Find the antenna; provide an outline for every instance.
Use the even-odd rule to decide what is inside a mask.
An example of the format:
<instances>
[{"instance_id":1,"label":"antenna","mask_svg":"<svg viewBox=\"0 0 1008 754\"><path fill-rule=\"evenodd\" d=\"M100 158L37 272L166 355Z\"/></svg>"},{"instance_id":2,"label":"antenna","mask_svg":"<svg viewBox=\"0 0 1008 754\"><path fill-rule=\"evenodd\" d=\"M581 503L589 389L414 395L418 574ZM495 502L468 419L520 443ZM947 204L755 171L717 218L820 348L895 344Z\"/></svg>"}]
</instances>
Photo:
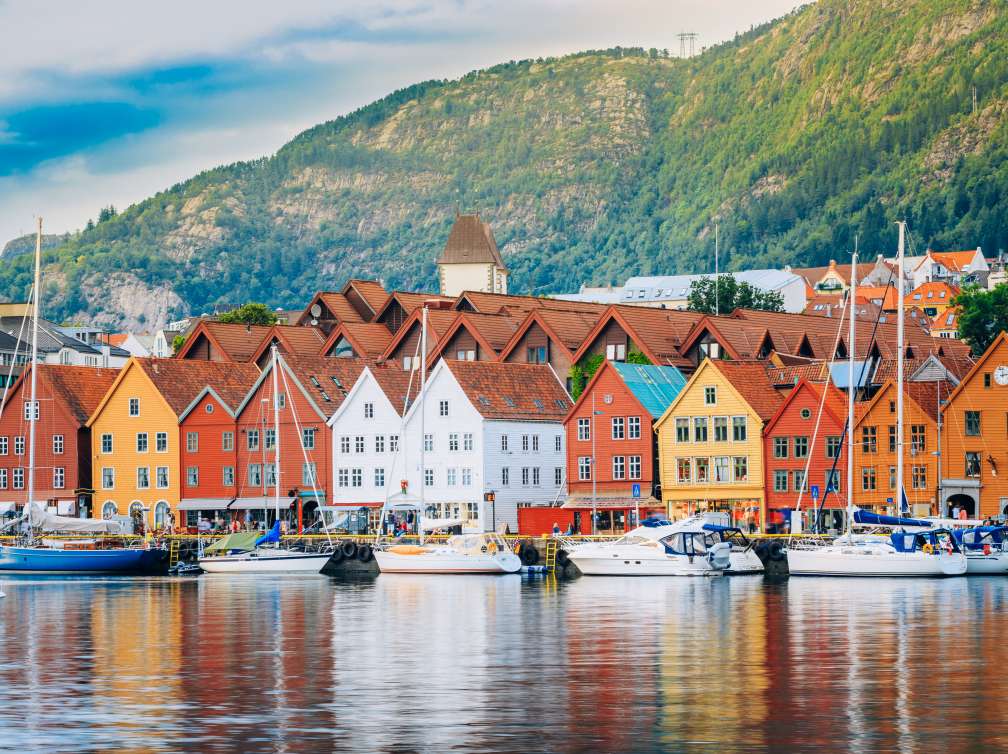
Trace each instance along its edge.
<instances>
[{"instance_id":1,"label":"antenna","mask_svg":"<svg viewBox=\"0 0 1008 754\"><path fill-rule=\"evenodd\" d=\"M683 58L687 57L686 51L688 40L689 53L688 57L693 57L695 48L695 42L698 37L698 33L694 32L681 32L677 35L680 42L680 57Z\"/></svg>"}]
</instances>

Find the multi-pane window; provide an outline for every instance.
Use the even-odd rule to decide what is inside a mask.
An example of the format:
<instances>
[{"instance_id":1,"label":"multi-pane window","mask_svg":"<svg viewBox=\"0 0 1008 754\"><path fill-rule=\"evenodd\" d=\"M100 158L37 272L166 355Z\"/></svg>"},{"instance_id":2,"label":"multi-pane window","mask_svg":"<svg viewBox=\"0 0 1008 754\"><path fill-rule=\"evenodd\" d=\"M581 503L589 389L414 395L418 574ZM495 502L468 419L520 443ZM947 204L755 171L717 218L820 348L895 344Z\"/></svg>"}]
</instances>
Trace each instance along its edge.
<instances>
[{"instance_id":1,"label":"multi-pane window","mask_svg":"<svg viewBox=\"0 0 1008 754\"><path fill-rule=\"evenodd\" d=\"M453 468L447 468L446 471L446 486L453 487L457 485L457 469Z\"/></svg>"},{"instance_id":2,"label":"multi-pane window","mask_svg":"<svg viewBox=\"0 0 1008 754\"><path fill-rule=\"evenodd\" d=\"M897 448L897 430L896 425L888 425L888 448L890 453L895 453Z\"/></svg>"},{"instance_id":3,"label":"multi-pane window","mask_svg":"<svg viewBox=\"0 0 1008 754\"><path fill-rule=\"evenodd\" d=\"M102 467L102 489L114 489L114 481L115 477L114 468L108 467Z\"/></svg>"},{"instance_id":4,"label":"multi-pane window","mask_svg":"<svg viewBox=\"0 0 1008 754\"><path fill-rule=\"evenodd\" d=\"M826 436L826 458L831 459L835 459L840 456L841 448L841 436Z\"/></svg>"},{"instance_id":5,"label":"multi-pane window","mask_svg":"<svg viewBox=\"0 0 1008 754\"><path fill-rule=\"evenodd\" d=\"M915 453L920 453L926 451L926 426L921 424L913 424L911 427L910 437L911 443L911 451Z\"/></svg>"},{"instance_id":6,"label":"multi-pane window","mask_svg":"<svg viewBox=\"0 0 1008 754\"><path fill-rule=\"evenodd\" d=\"M528 452L529 448L529 435L522 435L522 452Z\"/></svg>"},{"instance_id":7,"label":"multi-pane window","mask_svg":"<svg viewBox=\"0 0 1008 754\"><path fill-rule=\"evenodd\" d=\"M25 436L16 436L14 439L14 455L19 456L23 456L25 453Z\"/></svg>"},{"instance_id":8,"label":"multi-pane window","mask_svg":"<svg viewBox=\"0 0 1008 754\"><path fill-rule=\"evenodd\" d=\"M591 480L591 456L578 456L578 477L580 481Z\"/></svg>"},{"instance_id":9,"label":"multi-pane window","mask_svg":"<svg viewBox=\"0 0 1008 754\"><path fill-rule=\"evenodd\" d=\"M621 480L625 479L625 456L613 456L612 461L612 472L614 480Z\"/></svg>"},{"instance_id":10,"label":"multi-pane window","mask_svg":"<svg viewBox=\"0 0 1008 754\"><path fill-rule=\"evenodd\" d=\"M113 435L110 433L103 433L101 436L101 454L111 454L113 451Z\"/></svg>"},{"instance_id":11,"label":"multi-pane window","mask_svg":"<svg viewBox=\"0 0 1008 754\"><path fill-rule=\"evenodd\" d=\"M385 435L375 435L375 453L385 453Z\"/></svg>"},{"instance_id":12,"label":"multi-pane window","mask_svg":"<svg viewBox=\"0 0 1008 754\"><path fill-rule=\"evenodd\" d=\"M969 411L965 411L965 435L970 436L980 436L981 420L980 411Z\"/></svg>"},{"instance_id":13,"label":"multi-pane window","mask_svg":"<svg viewBox=\"0 0 1008 754\"><path fill-rule=\"evenodd\" d=\"M52 437L53 454L58 455L62 455L64 452L64 435L60 434L57 434Z\"/></svg>"},{"instance_id":14,"label":"multi-pane window","mask_svg":"<svg viewBox=\"0 0 1008 754\"><path fill-rule=\"evenodd\" d=\"M874 466L866 466L862 468L862 491L874 491L877 489L876 476L876 470Z\"/></svg>"},{"instance_id":15,"label":"multi-pane window","mask_svg":"<svg viewBox=\"0 0 1008 754\"><path fill-rule=\"evenodd\" d=\"M262 484L262 466L259 464L249 464L247 471L247 480L249 485L253 487L260 487Z\"/></svg>"},{"instance_id":16,"label":"multi-pane window","mask_svg":"<svg viewBox=\"0 0 1008 754\"><path fill-rule=\"evenodd\" d=\"M774 437L773 448L774 458L779 459L784 459L788 458L789 448L789 438L785 437Z\"/></svg>"},{"instance_id":17,"label":"multi-pane window","mask_svg":"<svg viewBox=\"0 0 1008 754\"><path fill-rule=\"evenodd\" d=\"M747 440L747 416L736 416L732 418L733 440L736 442L743 442Z\"/></svg>"},{"instance_id":18,"label":"multi-pane window","mask_svg":"<svg viewBox=\"0 0 1008 754\"><path fill-rule=\"evenodd\" d=\"M0 489L7 489L8 485L8 470L5 468L0 468Z\"/></svg>"},{"instance_id":19,"label":"multi-pane window","mask_svg":"<svg viewBox=\"0 0 1008 754\"><path fill-rule=\"evenodd\" d=\"M6 456L8 453L8 436L0 436L0 455Z\"/></svg>"},{"instance_id":20,"label":"multi-pane window","mask_svg":"<svg viewBox=\"0 0 1008 754\"><path fill-rule=\"evenodd\" d=\"M424 434L424 448L425 452L432 452L434 449L434 443L433 434Z\"/></svg>"},{"instance_id":21,"label":"multi-pane window","mask_svg":"<svg viewBox=\"0 0 1008 754\"><path fill-rule=\"evenodd\" d=\"M25 470L21 467L17 467L12 470L12 485L13 489L24 489L24 474Z\"/></svg>"},{"instance_id":22,"label":"multi-pane window","mask_svg":"<svg viewBox=\"0 0 1008 754\"><path fill-rule=\"evenodd\" d=\"M356 454L361 454L365 452L365 436L355 436L354 448Z\"/></svg>"},{"instance_id":23,"label":"multi-pane window","mask_svg":"<svg viewBox=\"0 0 1008 754\"><path fill-rule=\"evenodd\" d=\"M445 417L449 416L449 404L448 400L439 400L439 416Z\"/></svg>"},{"instance_id":24,"label":"multi-pane window","mask_svg":"<svg viewBox=\"0 0 1008 754\"><path fill-rule=\"evenodd\" d=\"M199 437L197 432L187 432L186 441L187 447L187 451L191 453L198 452L198 437Z\"/></svg>"},{"instance_id":25,"label":"multi-pane window","mask_svg":"<svg viewBox=\"0 0 1008 754\"><path fill-rule=\"evenodd\" d=\"M862 451L865 453L877 453L877 426L862 426Z\"/></svg>"},{"instance_id":26,"label":"multi-pane window","mask_svg":"<svg viewBox=\"0 0 1008 754\"><path fill-rule=\"evenodd\" d=\"M53 489L63 489L65 485L65 467L53 467Z\"/></svg>"},{"instance_id":27,"label":"multi-pane window","mask_svg":"<svg viewBox=\"0 0 1008 754\"><path fill-rule=\"evenodd\" d=\"M266 428L264 431L264 446L266 450L273 450L276 446L276 428Z\"/></svg>"},{"instance_id":28,"label":"multi-pane window","mask_svg":"<svg viewBox=\"0 0 1008 754\"><path fill-rule=\"evenodd\" d=\"M429 468L424 470L424 484L429 487L434 485L434 470Z\"/></svg>"},{"instance_id":29,"label":"multi-pane window","mask_svg":"<svg viewBox=\"0 0 1008 754\"><path fill-rule=\"evenodd\" d=\"M361 468L353 468L351 471L351 486L357 488L361 487L363 482L363 473Z\"/></svg>"},{"instance_id":30,"label":"multi-pane window","mask_svg":"<svg viewBox=\"0 0 1008 754\"><path fill-rule=\"evenodd\" d=\"M622 440L625 436L625 421L624 417L612 417L611 422L611 435L613 440Z\"/></svg>"},{"instance_id":31,"label":"multi-pane window","mask_svg":"<svg viewBox=\"0 0 1008 754\"><path fill-rule=\"evenodd\" d=\"M28 422L33 421L39 421L39 401L35 400L34 403L31 401L24 401L24 421ZM34 406L34 412L32 409Z\"/></svg>"},{"instance_id":32,"label":"multi-pane window","mask_svg":"<svg viewBox=\"0 0 1008 754\"><path fill-rule=\"evenodd\" d=\"M547 350L547 346L528 346L526 349L526 359L527 363L538 364L544 364L548 362Z\"/></svg>"},{"instance_id":33,"label":"multi-pane window","mask_svg":"<svg viewBox=\"0 0 1008 754\"><path fill-rule=\"evenodd\" d=\"M228 452L234 450L234 433L231 431L224 431L222 434L222 451Z\"/></svg>"},{"instance_id":34,"label":"multi-pane window","mask_svg":"<svg viewBox=\"0 0 1008 754\"><path fill-rule=\"evenodd\" d=\"M449 452L455 452L459 450L459 433L449 433L448 438Z\"/></svg>"},{"instance_id":35,"label":"multi-pane window","mask_svg":"<svg viewBox=\"0 0 1008 754\"><path fill-rule=\"evenodd\" d=\"M704 389L704 401L705 405L716 405L717 399L717 393L716 386L706 386Z\"/></svg>"},{"instance_id":36,"label":"multi-pane window","mask_svg":"<svg viewBox=\"0 0 1008 754\"><path fill-rule=\"evenodd\" d=\"M708 421L706 417L696 417L693 419L694 429L694 441L698 443L703 443L707 442L708 436Z\"/></svg>"},{"instance_id":37,"label":"multi-pane window","mask_svg":"<svg viewBox=\"0 0 1008 754\"><path fill-rule=\"evenodd\" d=\"M628 439L639 439L641 435L641 418L638 416L629 416L627 419L627 435Z\"/></svg>"},{"instance_id":38,"label":"multi-pane window","mask_svg":"<svg viewBox=\"0 0 1008 754\"><path fill-rule=\"evenodd\" d=\"M714 442L728 442L728 418L723 416L713 417Z\"/></svg>"},{"instance_id":39,"label":"multi-pane window","mask_svg":"<svg viewBox=\"0 0 1008 754\"><path fill-rule=\"evenodd\" d=\"M744 482L748 480L748 457L734 457L733 462L733 477L735 482Z\"/></svg>"},{"instance_id":40,"label":"multi-pane window","mask_svg":"<svg viewBox=\"0 0 1008 754\"><path fill-rule=\"evenodd\" d=\"M364 419L374 419L374 406L373 402L365 402L363 407Z\"/></svg>"},{"instance_id":41,"label":"multi-pane window","mask_svg":"<svg viewBox=\"0 0 1008 754\"><path fill-rule=\"evenodd\" d=\"M562 450L562 435L556 435L554 444L555 448L555 452L560 453Z\"/></svg>"},{"instance_id":42,"label":"multi-pane window","mask_svg":"<svg viewBox=\"0 0 1008 754\"><path fill-rule=\"evenodd\" d=\"M678 483L688 483L692 481L691 472L691 460L688 458L679 458L677 461L677 479Z\"/></svg>"},{"instance_id":43,"label":"multi-pane window","mask_svg":"<svg viewBox=\"0 0 1008 754\"><path fill-rule=\"evenodd\" d=\"M807 492L808 490L807 481L805 475L804 470L793 470L793 490L796 492Z\"/></svg>"},{"instance_id":44,"label":"multi-pane window","mask_svg":"<svg viewBox=\"0 0 1008 754\"><path fill-rule=\"evenodd\" d=\"M399 446L399 435L389 435L389 452L393 453L398 452Z\"/></svg>"},{"instance_id":45,"label":"multi-pane window","mask_svg":"<svg viewBox=\"0 0 1008 754\"><path fill-rule=\"evenodd\" d=\"M710 459L706 457L699 457L694 459L694 466L695 478L697 483L708 483L710 480ZM639 465L639 457L632 457L638 459L638 475L635 477L631 476L631 478L640 478ZM631 464L631 469L633 468Z\"/></svg>"},{"instance_id":46,"label":"multi-pane window","mask_svg":"<svg viewBox=\"0 0 1008 754\"><path fill-rule=\"evenodd\" d=\"M796 436L794 439L794 457L797 459L807 458L809 450L809 438L806 436Z\"/></svg>"},{"instance_id":47,"label":"multi-pane window","mask_svg":"<svg viewBox=\"0 0 1008 754\"><path fill-rule=\"evenodd\" d=\"M540 474L540 467L533 467L532 472L532 485L535 487L539 487L541 483Z\"/></svg>"},{"instance_id":48,"label":"multi-pane window","mask_svg":"<svg viewBox=\"0 0 1008 754\"><path fill-rule=\"evenodd\" d=\"M199 466L189 466L187 469L187 485L190 487L194 487L198 486L199 474Z\"/></svg>"},{"instance_id":49,"label":"multi-pane window","mask_svg":"<svg viewBox=\"0 0 1008 754\"><path fill-rule=\"evenodd\" d=\"M248 429L247 434L247 449L251 451L258 450L259 448L259 429Z\"/></svg>"},{"instance_id":50,"label":"multi-pane window","mask_svg":"<svg viewBox=\"0 0 1008 754\"><path fill-rule=\"evenodd\" d=\"M980 478L981 474L980 453L978 452L965 452L965 476L968 478Z\"/></svg>"},{"instance_id":51,"label":"multi-pane window","mask_svg":"<svg viewBox=\"0 0 1008 754\"><path fill-rule=\"evenodd\" d=\"M729 456L714 457L714 481L717 483L727 483L731 481L730 476Z\"/></svg>"},{"instance_id":52,"label":"multi-pane window","mask_svg":"<svg viewBox=\"0 0 1008 754\"><path fill-rule=\"evenodd\" d=\"M473 433L463 433L463 451L472 451L474 447L473 438Z\"/></svg>"},{"instance_id":53,"label":"multi-pane window","mask_svg":"<svg viewBox=\"0 0 1008 754\"><path fill-rule=\"evenodd\" d=\"M468 487L472 486L472 469L468 467L461 468L462 487Z\"/></svg>"},{"instance_id":54,"label":"multi-pane window","mask_svg":"<svg viewBox=\"0 0 1008 754\"><path fill-rule=\"evenodd\" d=\"M156 469L155 480L157 488L162 489L167 489L169 485L169 467L165 466L158 466ZM233 467L226 467L231 469L232 479L232 485L233 483Z\"/></svg>"},{"instance_id":55,"label":"multi-pane window","mask_svg":"<svg viewBox=\"0 0 1008 754\"><path fill-rule=\"evenodd\" d=\"M785 470L774 470L774 492L788 492L788 472Z\"/></svg>"},{"instance_id":56,"label":"multi-pane window","mask_svg":"<svg viewBox=\"0 0 1008 754\"><path fill-rule=\"evenodd\" d=\"M265 486L271 488L275 488L277 484L276 464L272 463L268 463L264 465L265 479Z\"/></svg>"},{"instance_id":57,"label":"multi-pane window","mask_svg":"<svg viewBox=\"0 0 1008 754\"><path fill-rule=\"evenodd\" d=\"M349 436L341 436L340 441L340 452L344 454L349 454L351 445L350 446L351 441Z\"/></svg>"},{"instance_id":58,"label":"multi-pane window","mask_svg":"<svg viewBox=\"0 0 1008 754\"><path fill-rule=\"evenodd\" d=\"M140 409L139 398L130 398L128 403L129 417L138 417L140 414Z\"/></svg>"},{"instance_id":59,"label":"multi-pane window","mask_svg":"<svg viewBox=\"0 0 1008 754\"><path fill-rule=\"evenodd\" d=\"M144 432L136 433L136 451L139 453L144 453L148 452L149 442L148 437L148 433Z\"/></svg>"},{"instance_id":60,"label":"multi-pane window","mask_svg":"<svg viewBox=\"0 0 1008 754\"><path fill-rule=\"evenodd\" d=\"M136 467L137 481L136 485L138 489L148 489L150 486L150 480L149 467Z\"/></svg>"},{"instance_id":61,"label":"multi-pane window","mask_svg":"<svg viewBox=\"0 0 1008 754\"><path fill-rule=\"evenodd\" d=\"M316 434L317 430L314 428L302 428L302 447L306 450L314 450L316 446Z\"/></svg>"},{"instance_id":62,"label":"multi-pane window","mask_svg":"<svg viewBox=\"0 0 1008 754\"><path fill-rule=\"evenodd\" d=\"M927 467L924 465L912 465L912 489L922 490L927 488Z\"/></svg>"},{"instance_id":63,"label":"multi-pane window","mask_svg":"<svg viewBox=\"0 0 1008 754\"><path fill-rule=\"evenodd\" d=\"M505 487L509 485L509 476L510 476L508 467L502 467L501 472L501 486Z\"/></svg>"},{"instance_id":64,"label":"multi-pane window","mask_svg":"<svg viewBox=\"0 0 1008 754\"><path fill-rule=\"evenodd\" d=\"M385 484L385 469L382 467L376 467L374 470L374 486L377 488L384 488Z\"/></svg>"},{"instance_id":65,"label":"multi-pane window","mask_svg":"<svg viewBox=\"0 0 1008 754\"><path fill-rule=\"evenodd\" d=\"M631 480L637 479L641 479L641 455L628 456L628 475Z\"/></svg>"},{"instance_id":66,"label":"multi-pane window","mask_svg":"<svg viewBox=\"0 0 1008 754\"><path fill-rule=\"evenodd\" d=\"M837 470L828 470L825 475L825 491L828 492L838 493L840 490L840 472Z\"/></svg>"},{"instance_id":67,"label":"multi-pane window","mask_svg":"<svg viewBox=\"0 0 1008 754\"><path fill-rule=\"evenodd\" d=\"M232 487L235 483L235 471L233 466L224 466L222 470L222 482L224 487Z\"/></svg>"},{"instance_id":68,"label":"multi-pane window","mask_svg":"<svg viewBox=\"0 0 1008 754\"><path fill-rule=\"evenodd\" d=\"M675 417L676 441L679 443L684 443L689 442L689 428L690 422L688 417Z\"/></svg>"},{"instance_id":69,"label":"multi-pane window","mask_svg":"<svg viewBox=\"0 0 1008 754\"><path fill-rule=\"evenodd\" d=\"M529 467L522 467L521 472L521 482L522 486L527 487L529 484Z\"/></svg>"},{"instance_id":70,"label":"multi-pane window","mask_svg":"<svg viewBox=\"0 0 1008 754\"><path fill-rule=\"evenodd\" d=\"M577 439L580 441L586 441L591 439L590 426L590 420L587 418L578 418L577 423Z\"/></svg>"},{"instance_id":71,"label":"multi-pane window","mask_svg":"<svg viewBox=\"0 0 1008 754\"><path fill-rule=\"evenodd\" d=\"M558 487L562 485L563 481L563 467L554 467L554 486Z\"/></svg>"},{"instance_id":72,"label":"multi-pane window","mask_svg":"<svg viewBox=\"0 0 1008 754\"><path fill-rule=\"evenodd\" d=\"M338 487L343 488L349 487L349 468L339 468L337 472L337 479Z\"/></svg>"},{"instance_id":73,"label":"multi-pane window","mask_svg":"<svg viewBox=\"0 0 1008 754\"><path fill-rule=\"evenodd\" d=\"M532 452L539 452L540 447L539 444L539 435L532 435Z\"/></svg>"},{"instance_id":74,"label":"multi-pane window","mask_svg":"<svg viewBox=\"0 0 1008 754\"><path fill-rule=\"evenodd\" d=\"M896 466L889 466L889 477L888 486L890 490L896 490Z\"/></svg>"},{"instance_id":75,"label":"multi-pane window","mask_svg":"<svg viewBox=\"0 0 1008 754\"><path fill-rule=\"evenodd\" d=\"M167 452L168 448L168 437L167 432L156 432L156 452ZM233 446L233 434L232 436L232 448Z\"/></svg>"},{"instance_id":76,"label":"multi-pane window","mask_svg":"<svg viewBox=\"0 0 1008 754\"><path fill-rule=\"evenodd\" d=\"M508 451L508 436L505 434L501 434L501 451Z\"/></svg>"},{"instance_id":77,"label":"multi-pane window","mask_svg":"<svg viewBox=\"0 0 1008 754\"><path fill-rule=\"evenodd\" d=\"M302 463L302 486L311 487L315 487L317 482L317 468L315 462L310 462L306 463Z\"/></svg>"}]
</instances>

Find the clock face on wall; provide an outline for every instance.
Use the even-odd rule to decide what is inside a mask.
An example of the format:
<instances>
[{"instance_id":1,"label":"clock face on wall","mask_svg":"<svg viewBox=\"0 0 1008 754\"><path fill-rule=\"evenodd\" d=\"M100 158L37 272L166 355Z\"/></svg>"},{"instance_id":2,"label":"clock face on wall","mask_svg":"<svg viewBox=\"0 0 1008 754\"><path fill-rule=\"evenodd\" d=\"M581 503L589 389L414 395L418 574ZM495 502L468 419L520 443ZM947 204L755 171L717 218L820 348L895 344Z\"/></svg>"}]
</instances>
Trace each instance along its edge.
<instances>
[{"instance_id":1,"label":"clock face on wall","mask_svg":"<svg viewBox=\"0 0 1008 754\"><path fill-rule=\"evenodd\" d=\"M1008 365L999 365L994 372L994 379L997 384L1003 386L1008 385Z\"/></svg>"}]
</instances>

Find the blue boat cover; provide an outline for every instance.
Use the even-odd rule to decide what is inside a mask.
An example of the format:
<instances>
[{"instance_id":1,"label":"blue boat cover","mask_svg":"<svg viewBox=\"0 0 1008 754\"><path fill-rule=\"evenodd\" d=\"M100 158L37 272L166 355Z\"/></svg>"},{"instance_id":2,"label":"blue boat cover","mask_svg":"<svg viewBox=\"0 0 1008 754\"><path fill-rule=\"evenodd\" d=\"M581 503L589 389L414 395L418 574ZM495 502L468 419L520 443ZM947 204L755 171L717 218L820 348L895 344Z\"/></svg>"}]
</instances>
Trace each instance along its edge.
<instances>
[{"instance_id":1,"label":"blue boat cover","mask_svg":"<svg viewBox=\"0 0 1008 754\"><path fill-rule=\"evenodd\" d=\"M254 546L258 547L262 544L271 543L279 543L281 536L281 524L279 519L268 532L257 539Z\"/></svg>"},{"instance_id":2,"label":"blue boat cover","mask_svg":"<svg viewBox=\"0 0 1008 754\"><path fill-rule=\"evenodd\" d=\"M640 522L642 527L655 528L665 526L670 526L672 522L661 518L648 518Z\"/></svg>"},{"instance_id":3,"label":"blue boat cover","mask_svg":"<svg viewBox=\"0 0 1008 754\"><path fill-rule=\"evenodd\" d=\"M933 522L878 514L860 509L854 511L854 523L865 525L890 526L933 527Z\"/></svg>"},{"instance_id":4,"label":"blue boat cover","mask_svg":"<svg viewBox=\"0 0 1008 754\"><path fill-rule=\"evenodd\" d=\"M1004 540L1008 527L1002 526L982 526L966 529L954 529L952 534L958 544L972 550L978 550L983 548L984 544L993 544L1000 545Z\"/></svg>"},{"instance_id":5,"label":"blue boat cover","mask_svg":"<svg viewBox=\"0 0 1008 754\"><path fill-rule=\"evenodd\" d=\"M739 531L738 527L725 526L717 524L709 523L705 523L702 528L705 530L715 532L723 532L727 531L734 532Z\"/></svg>"}]
</instances>

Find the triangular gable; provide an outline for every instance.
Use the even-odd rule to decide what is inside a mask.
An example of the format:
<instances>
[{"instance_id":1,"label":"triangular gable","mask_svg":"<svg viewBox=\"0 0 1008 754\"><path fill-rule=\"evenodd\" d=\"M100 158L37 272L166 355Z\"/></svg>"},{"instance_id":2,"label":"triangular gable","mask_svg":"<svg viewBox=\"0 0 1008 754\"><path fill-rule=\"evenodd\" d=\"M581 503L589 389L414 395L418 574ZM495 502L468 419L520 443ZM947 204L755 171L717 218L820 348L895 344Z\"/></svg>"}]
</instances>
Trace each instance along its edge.
<instances>
[{"instance_id":1,"label":"triangular gable","mask_svg":"<svg viewBox=\"0 0 1008 754\"><path fill-rule=\"evenodd\" d=\"M0 405L0 416L7 410L14 410L9 407L17 405L14 400L17 393L27 381L33 368L31 364L26 364L24 369L7 391L5 404ZM61 396L57 396L57 391L47 376L47 370L43 369L39 373L38 380L44 381L49 385L49 389L53 396L53 402L59 404L64 418L69 419L72 424L77 425L77 420ZM16 410L23 411L25 398L21 397L20 405ZM0 391L0 398L3 398L3 391Z\"/></svg>"},{"instance_id":2,"label":"triangular gable","mask_svg":"<svg viewBox=\"0 0 1008 754\"><path fill-rule=\"evenodd\" d=\"M821 402L823 394L817 394L816 388L803 377L795 385L775 413L764 426L764 431L769 433L778 422L788 408L797 397L800 391L807 390ZM831 416L836 422L842 426L846 424L846 417L839 416L833 409L828 396L822 410ZM829 396L836 389L829 383L823 383L824 394ZM842 397L838 390L834 397Z\"/></svg>"},{"instance_id":3,"label":"triangular gable","mask_svg":"<svg viewBox=\"0 0 1008 754\"><path fill-rule=\"evenodd\" d=\"M578 409L587 398L590 392L594 387L605 371L610 370L615 374L622 384L623 382L622 377L609 361L605 359L585 386L578 398L563 420L565 426ZM642 414L650 414L633 392L627 388L626 391L635 404L641 409Z\"/></svg>"},{"instance_id":4,"label":"triangular gable","mask_svg":"<svg viewBox=\"0 0 1008 754\"><path fill-rule=\"evenodd\" d=\"M573 363L577 364L592 347L611 321L616 321L632 341L640 348L642 353L654 364L659 364L663 363L629 324L615 305L609 305L596 324L586 337L582 345L573 356Z\"/></svg>"},{"instance_id":5,"label":"triangular gable","mask_svg":"<svg viewBox=\"0 0 1008 754\"><path fill-rule=\"evenodd\" d=\"M498 357L500 361L505 361L529 331L533 325L537 325L545 332L551 343L560 348L562 353L566 355L569 359L573 359L573 354L565 345L553 328L548 325L541 315L542 309L537 309L530 312L522 322L515 333L502 349Z\"/></svg>"},{"instance_id":6,"label":"triangular gable","mask_svg":"<svg viewBox=\"0 0 1008 754\"><path fill-rule=\"evenodd\" d=\"M442 357L442 352L460 330L464 328L488 353L493 355L495 361L498 356L497 352L467 317L465 313L459 313L456 319L446 332L429 352L429 359L436 359Z\"/></svg>"},{"instance_id":7,"label":"triangular gable","mask_svg":"<svg viewBox=\"0 0 1008 754\"><path fill-rule=\"evenodd\" d=\"M708 369L715 369L719 376L720 381L727 385L731 392L763 426L764 421L759 414L749 403L746 399L735 387L730 380L713 365L713 361L708 357L703 360L686 384L666 410L655 422L653 426L657 430L675 410L679 403L692 389L694 383L700 380Z\"/></svg>"},{"instance_id":8,"label":"triangular gable","mask_svg":"<svg viewBox=\"0 0 1008 754\"><path fill-rule=\"evenodd\" d=\"M377 386L377 380L374 376L369 366L365 366L363 370L345 396L343 400L326 422L328 426L334 427L336 422L345 409L353 400L362 387L365 382L369 381L374 382ZM379 390L382 394L387 402L388 398L382 390Z\"/></svg>"},{"instance_id":9,"label":"triangular gable","mask_svg":"<svg viewBox=\"0 0 1008 754\"><path fill-rule=\"evenodd\" d=\"M289 365L282 358L283 370L294 383L313 409L325 422L330 417L326 412L321 410L312 396L298 379ZM271 373L273 366L272 361L265 366L257 379L241 403L235 410L234 415L236 419L240 416L267 377L271 378ZM283 379L278 374L278 385L283 386Z\"/></svg>"},{"instance_id":10,"label":"triangular gable","mask_svg":"<svg viewBox=\"0 0 1008 754\"><path fill-rule=\"evenodd\" d=\"M855 421L855 430L861 426L864 420L874 409L878 402L883 401L883 396L887 394L891 387L895 393L897 385L896 379L888 378L870 400L860 408ZM906 383L904 383L904 401L908 401L918 408L918 410L928 417L929 421L934 421L928 412L921 407L906 391Z\"/></svg>"},{"instance_id":11,"label":"triangular gable","mask_svg":"<svg viewBox=\"0 0 1008 754\"><path fill-rule=\"evenodd\" d=\"M425 394L430 386L436 378L438 378L442 371L447 370L452 380L458 389L459 394L465 399L476 412L482 416L479 411L471 402L459 383L448 367L447 360L441 359L436 365L427 375L426 381L421 388L416 399L409 408L403 418L404 422L408 424L415 412L424 404Z\"/></svg>"},{"instance_id":12,"label":"triangular gable","mask_svg":"<svg viewBox=\"0 0 1008 754\"><path fill-rule=\"evenodd\" d=\"M320 355L326 357L330 357L330 352L335 346L341 338L346 340L352 347L356 356L366 358L368 354L345 327L343 322L336 326L320 349Z\"/></svg>"},{"instance_id":13,"label":"triangular gable","mask_svg":"<svg viewBox=\"0 0 1008 754\"><path fill-rule=\"evenodd\" d=\"M230 360L230 355L206 325L206 320L200 320L196 327L189 334L185 339L183 346L174 357L180 359L188 358L188 354L194 349L200 338L204 339L218 350L222 354Z\"/></svg>"},{"instance_id":14,"label":"triangular gable","mask_svg":"<svg viewBox=\"0 0 1008 754\"><path fill-rule=\"evenodd\" d=\"M158 397L169 411L177 417L175 410L165 398L158 387L150 379L145 370L139 367L138 357L131 357L121 369L115 380L85 424L86 427L91 427L96 420L100 416L107 404L131 369L138 369Z\"/></svg>"},{"instance_id":15,"label":"triangular gable","mask_svg":"<svg viewBox=\"0 0 1008 754\"><path fill-rule=\"evenodd\" d=\"M180 424L192 410L202 402L203 398L209 395L217 402L232 419L236 418L236 411L229 406L212 386L206 385L196 397L181 413L177 418Z\"/></svg>"},{"instance_id":16,"label":"triangular gable","mask_svg":"<svg viewBox=\"0 0 1008 754\"><path fill-rule=\"evenodd\" d=\"M947 408L965 387L982 369L987 362L1001 345L1008 346L1008 332L1002 330L995 338L990 345L985 351L977 360L961 381L949 395L946 404Z\"/></svg>"}]
</instances>

